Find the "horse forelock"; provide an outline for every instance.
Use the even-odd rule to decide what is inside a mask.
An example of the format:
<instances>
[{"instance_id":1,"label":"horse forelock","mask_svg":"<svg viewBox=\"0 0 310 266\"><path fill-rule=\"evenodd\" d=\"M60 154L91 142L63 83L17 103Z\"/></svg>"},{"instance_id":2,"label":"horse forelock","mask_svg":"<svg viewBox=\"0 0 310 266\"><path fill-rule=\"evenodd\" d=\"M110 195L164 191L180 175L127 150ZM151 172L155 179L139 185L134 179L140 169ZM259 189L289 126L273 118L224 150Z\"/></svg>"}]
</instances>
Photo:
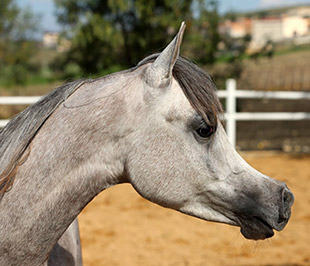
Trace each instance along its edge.
<instances>
[{"instance_id":1,"label":"horse forelock","mask_svg":"<svg viewBox=\"0 0 310 266\"><path fill-rule=\"evenodd\" d=\"M21 165L27 157L29 153L25 153L31 142L44 123L57 108L67 98L78 88L85 83L85 80L79 80L61 86L53 91L12 119L10 121L0 132L0 199L6 191L8 191L12 185L19 165Z\"/></svg>"},{"instance_id":2,"label":"horse forelock","mask_svg":"<svg viewBox=\"0 0 310 266\"><path fill-rule=\"evenodd\" d=\"M218 115L223 112L221 104L216 93L216 87L211 77L207 73L192 62L184 58L179 56L175 64L172 72L173 76L177 81L188 100L191 105L195 110L205 121L205 122L211 126L216 126L218 119ZM140 62L137 67L150 63L154 62L158 55L159 54L154 54L148 57L147 57Z\"/></svg>"}]
</instances>

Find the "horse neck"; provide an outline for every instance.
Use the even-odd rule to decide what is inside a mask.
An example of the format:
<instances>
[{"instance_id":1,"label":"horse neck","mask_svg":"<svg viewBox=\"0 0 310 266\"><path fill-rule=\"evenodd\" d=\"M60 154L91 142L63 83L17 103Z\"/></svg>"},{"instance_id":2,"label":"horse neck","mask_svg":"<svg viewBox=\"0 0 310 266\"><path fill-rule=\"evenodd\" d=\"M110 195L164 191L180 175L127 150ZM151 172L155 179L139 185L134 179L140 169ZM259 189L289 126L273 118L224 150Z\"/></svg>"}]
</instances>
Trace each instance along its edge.
<instances>
[{"instance_id":1,"label":"horse neck","mask_svg":"<svg viewBox=\"0 0 310 266\"><path fill-rule=\"evenodd\" d=\"M114 94L105 100L98 90L100 85L89 84L75 92L65 103L58 108L46 122L31 143L29 157L18 169L17 175L12 190L5 194L1 203L0 216L0 265L38 265L45 260L53 246L70 224L93 197L103 190L118 183L127 181L123 179L124 163L122 147L126 146L122 137L126 135L126 129L116 128L124 118L126 104L122 101L123 92Z\"/></svg>"}]
</instances>

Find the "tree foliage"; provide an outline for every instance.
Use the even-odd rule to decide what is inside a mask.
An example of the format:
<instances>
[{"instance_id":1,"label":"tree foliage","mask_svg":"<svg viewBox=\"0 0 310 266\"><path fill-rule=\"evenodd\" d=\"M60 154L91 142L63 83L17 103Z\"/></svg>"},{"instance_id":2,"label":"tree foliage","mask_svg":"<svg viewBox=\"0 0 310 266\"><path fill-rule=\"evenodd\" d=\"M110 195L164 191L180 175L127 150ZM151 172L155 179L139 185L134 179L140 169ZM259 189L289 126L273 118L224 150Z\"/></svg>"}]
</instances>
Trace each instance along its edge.
<instances>
[{"instance_id":1,"label":"tree foliage","mask_svg":"<svg viewBox=\"0 0 310 266\"><path fill-rule=\"evenodd\" d=\"M219 20L217 9L217 1L187 0L56 0L58 21L65 26L67 36L72 40L72 46L64 60L63 64L76 64L84 74L101 72L112 67L126 68L134 65L149 53L158 52L173 38L183 20L187 22L188 31L184 37L191 43L184 46L184 54L190 56L200 63L209 63L213 61L218 41L217 27Z\"/></svg>"},{"instance_id":2,"label":"tree foliage","mask_svg":"<svg viewBox=\"0 0 310 266\"><path fill-rule=\"evenodd\" d=\"M37 18L33 15L29 9L21 10L16 4L14 0L2 0L0 7L0 79L5 80L11 83L24 84L30 71L33 71L35 67L31 60L32 57L36 50L34 42L29 40L30 38L37 29Z\"/></svg>"}]
</instances>

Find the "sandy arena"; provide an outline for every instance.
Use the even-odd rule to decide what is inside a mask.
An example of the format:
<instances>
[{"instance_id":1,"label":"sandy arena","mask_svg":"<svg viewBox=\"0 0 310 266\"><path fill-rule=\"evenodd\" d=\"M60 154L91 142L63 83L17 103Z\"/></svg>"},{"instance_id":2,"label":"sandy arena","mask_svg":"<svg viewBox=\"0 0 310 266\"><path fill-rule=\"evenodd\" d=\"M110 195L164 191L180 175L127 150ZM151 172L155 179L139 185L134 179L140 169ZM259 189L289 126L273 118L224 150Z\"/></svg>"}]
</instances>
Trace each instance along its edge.
<instances>
[{"instance_id":1,"label":"sandy arena","mask_svg":"<svg viewBox=\"0 0 310 266\"><path fill-rule=\"evenodd\" d=\"M292 210L292 218L282 233L276 232L274 237L268 240L258 242L245 240L242 236L239 228L200 220L171 210L160 207L145 200L135 192L129 184L121 185L108 189L95 198L84 210L79 216L84 266L215 266L219 265L231 266L235 265L242 266L291 266L310 265L310 156L293 156L281 154L271 154L247 153L244 157L252 166L265 174L286 182L295 195L295 203Z\"/></svg>"}]
</instances>

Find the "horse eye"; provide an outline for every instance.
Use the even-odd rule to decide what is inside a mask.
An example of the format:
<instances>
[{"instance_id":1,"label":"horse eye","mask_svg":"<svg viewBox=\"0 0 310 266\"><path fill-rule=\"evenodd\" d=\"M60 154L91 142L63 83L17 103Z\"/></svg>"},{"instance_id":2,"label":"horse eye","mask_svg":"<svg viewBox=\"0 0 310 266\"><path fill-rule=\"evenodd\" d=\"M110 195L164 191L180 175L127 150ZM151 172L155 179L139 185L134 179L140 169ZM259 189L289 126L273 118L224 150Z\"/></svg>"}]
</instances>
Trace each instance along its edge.
<instances>
[{"instance_id":1,"label":"horse eye","mask_svg":"<svg viewBox=\"0 0 310 266\"><path fill-rule=\"evenodd\" d=\"M207 138L211 136L214 132L214 127L208 125L204 125L200 127L196 130L196 131L199 136L203 138Z\"/></svg>"}]
</instances>

